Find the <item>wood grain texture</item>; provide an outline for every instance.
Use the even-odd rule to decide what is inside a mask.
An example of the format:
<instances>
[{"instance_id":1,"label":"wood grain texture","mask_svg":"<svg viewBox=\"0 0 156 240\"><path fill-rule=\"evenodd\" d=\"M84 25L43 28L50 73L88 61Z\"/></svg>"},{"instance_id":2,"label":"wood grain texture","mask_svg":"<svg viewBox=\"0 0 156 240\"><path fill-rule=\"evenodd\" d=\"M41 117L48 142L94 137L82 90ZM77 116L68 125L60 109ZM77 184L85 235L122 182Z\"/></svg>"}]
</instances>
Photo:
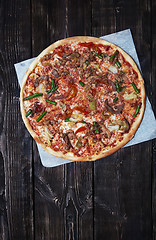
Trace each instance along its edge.
<instances>
[{"instance_id":1,"label":"wood grain texture","mask_svg":"<svg viewBox=\"0 0 156 240\"><path fill-rule=\"evenodd\" d=\"M155 15L156 9L156 1L152 0L151 3L151 34L152 42L150 46L151 48L151 88L150 93L151 91L151 99L153 110L154 108L155 115L156 117L156 99L155 95L156 89L156 27L155 29L156 23L156 19ZM153 140L153 153L152 172L152 214L153 224L152 228L153 232L153 240L155 240L156 238L156 180L155 182L156 176L156 140Z\"/></svg>"},{"instance_id":2,"label":"wood grain texture","mask_svg":"<svg viewBox=\"0 0 156 240\"><path fill-rule=\"evenodd\" d=\"M66 37L66 26L67 22L66 17L67 12L66 1L62 0L50 1L46 0L42 0L36 1L37 0L32 0L32 48L33 56L37 56L40 52L55 41Z\"/></svg>"},{"instance_id":3,"label":"wood grain texture","mask_svg":"<svg viewBox=\"0 0 156 240\"><path fill-rule=\"evenodd\" d=\"M65 230L65 239L93 239L93 198L92 187L93 189L92 180L92 163L78 162L80 163L73 163L65 165L65 198L63 210L64 214Z\"/></svg>"},{"instance_id":4,"label":"wood grain texture","mask_svg":"<svg viewBox=\"0 0 156 240\"><path fill-rule=\"evenodd\" d=\"M13 64L39 54L45 48L56 40L75 35L89 35L97 37L130 28L132 33L142 69L147 94L156 114L156 100L155 96L156 88L156 17L156 0L112 0L108 1L104 0L57 0L53 1L49 0L6 0L0 2L0 114L0 218L0 240L103 240L115 240L119 239L130 240L156 240L156 182L156 144L155 140L122 149L116 153L104 159L99 160L93 163L89 162L75 162L53 168L44 168L41 163L37 148L24 126L21 117L19 107L19 88Z\"/></svg>"},{"instance_id":5,"label":"wood grain texture","mask_svg":"<svg viewBox=\"0 0 156 240\"><path fill-rule=\"evenodd\" d=\"M35 186L34 190L35 212L35 216L34 231L36 240L41 239L55 239L57 240L64 239L64 234L63 215L61 209L63 199L64 189L64 165L56 168L45 168L41 165L37 149L34 143L34 182ZM65 19L66 9L65 5L65 1L44 1L32 1L32 50L33 56L38 55L42 50L53 42L66 36Z\"/></svg>"},{"instance_id":6,"label":"wood grain texture","mask_svg":"<svg viewBox=\"0 0 156 240\"><path fill-rule=\"evenodd\" d=\"M39 159L35 149L34 159L35 163L34 169L35 173L35 239L89 239L91 240L93 236L93 220L92 197L92 163L73 163L50 169L45 169L38 163ZM65 37L76 35L90 35L91 33L90 20L91 16L90 1L58 1L49 3L41 1L33 1L32 8L32 31L33 43L32 47L34 55L38 54L38 52L45 48L45 44L47 45L56 40ZM38 31L44 28L44 33ZM40 43L35 44L40 37ZM51 32L56 33L51 36ZM59 11L60 4L62 6Z\"/></svg>"},{"instance_id":7,"label":"wood grain texture","mask_svg":"<svg viewBox=\"0 0 156 240\"><path fill-rule=\"evenodd\" d=\"M0 90L1 94L1 122L0 163L1 172L0 193L1 202L0 207L0 239L33 239L33 213L32 184L32 142L27 131L22 122L19 107L19 87L13 64L24 59L31 57L30 46L30 14L29 1L26 5L24 1L1 1L0 6L1 15L0 22L1 20L0 29L0 60L1 86ZM25 26L25 21L28 24Z\"/></svg>"},{"instance_id":8,"label":"wood grain texture","mask_svg":"<svg viewBox=\"0 0 156 240\"><path fill-rule=\"evenodd\" d=\"M96 1L97 0L92 0L92 36L98 37L113 33L115 32L115 22L114 7L113 0L107 1L100 0Z\"/></svg>"},{"instance_id":9,"label":"wood grain texture","mask_svg":"<svg viewBox=\"0 0 156 240\"><path fill-rule=\"evenodd\" d=\"M64 210L65 232L65 239L72 239L76 240L89 239L93 239L93 163L83 162L79 162L77 163L73 163L65 165L65 199L66 197L65 203ZM67 1L68 12L67 19L68 19L67 23L67 36L84 35L91 35L91 4L89 0L83 1L84 0L79 1L74 0L74 1Z\"/></svg>"},{"instance_id":10,"label":"wood grain texture","mask_svg":"<svg viewBox=\"0 0 156 240\"><path fill-rule=\"evenodd\" d=\"M150 70L151 68L150 77L151 81L150 91L152 96L151 98L152 106L155 114L156 116L156 99L155 95L156 83L155 78L156 80L156 27L155 29L156 23L156 19L155 15L156 9L156 1L154 0L152 0L151 3L151 23L150 21L151 27L151 39L152 41L150 45L151 55L151 63Z\"/></svg>"},{"instance_id":11,"label":"wood grain texture","mask_svg":"<svg viewBox=\"0 0 156 240\"><path fill-rule=\"evenodd\" d=\"M102 161L100 160L95 162L95 169L94 186L96 186L94 190L95 194L94 193L95 204L94 202L95 222L94 228L95 230L95 239L102 239L103 235L107 239L152 239L151 199L151 180L152 174L151 170L152 162L152 146L151 142L148 142L124 149L119 150L118 152ZM105 7L102 2L98 10L100 9L100 13L95 11L92 22L93 30L97 35L105 35L114 28L114 31L118 31L130 28L132 32L138 53L146 80L147 88L150 86L150 75L151 57L150 46L151 42L150 27L151 9L149 1L116 1L111 2L110 0ZM97 14L104 17L99 24L100 27L95 27L94 21L97 22ZM105 28L105 24L108 20L112 23L109 25L111 29ZM107 7L107 13L104 12ZM94 4L98 4L96 0Z\"/></svg>"}]
</instances>

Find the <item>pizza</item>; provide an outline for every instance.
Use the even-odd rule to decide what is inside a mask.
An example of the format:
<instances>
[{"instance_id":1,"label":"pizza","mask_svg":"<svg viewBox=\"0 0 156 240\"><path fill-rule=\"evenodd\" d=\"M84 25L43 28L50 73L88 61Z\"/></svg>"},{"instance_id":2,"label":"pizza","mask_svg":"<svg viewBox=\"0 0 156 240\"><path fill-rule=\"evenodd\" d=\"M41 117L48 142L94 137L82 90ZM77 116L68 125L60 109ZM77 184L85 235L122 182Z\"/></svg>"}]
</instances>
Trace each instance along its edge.
<instances>
[{"instance_id":1,"label":"pizza","mask_svg":"<svg viewBox=\"0 0 156 240\"><path fill-rule=\"evenodd\" d=\"M113 153L125 145L134 135L142 119L145 106L145 92L143 79L136 65L130 56L119 47L102 39L91 37L73 37L57 41L44 50L34 61L30 66L24 77L21 89L20 98L21 111L23 120L28 130L36 142L42 146L46 151L55 156L66 159L76 161L91 161L105 157Z\"/></svg>"}]
</instances>

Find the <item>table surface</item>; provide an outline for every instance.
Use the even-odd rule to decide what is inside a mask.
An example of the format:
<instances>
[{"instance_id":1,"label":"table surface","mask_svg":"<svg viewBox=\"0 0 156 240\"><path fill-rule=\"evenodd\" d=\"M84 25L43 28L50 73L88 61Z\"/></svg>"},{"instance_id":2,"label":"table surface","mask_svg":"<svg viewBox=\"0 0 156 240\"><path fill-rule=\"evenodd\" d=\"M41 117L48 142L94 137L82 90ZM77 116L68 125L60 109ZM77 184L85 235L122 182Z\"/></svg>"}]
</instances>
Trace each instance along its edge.
<instances>
[{"instance_id":1,"label":"table surface","mask_svg":"<svg viewBox=\"0 0 156 240\"><path fill-rule=\"evenodd\" d=\"M21 118L19 103L19 87L14 67L14 63L36 56L45 48L56 40L77 35L101 36L130 28L139 58L145 82L146 92L156 114L156 100L155 96L156 88L156 14L156 1L152 0L62 0L6 0L0 2L0 113L0 217L0 239L5 240L101 240L117 240L121 239L128 240L150 240L156 238L156 140L150 141L122 149L110 156L94 162L83 162L71 163L53 168L45 168L41 164L36 145L27 131Z\"/></svg>"}]
</instances>

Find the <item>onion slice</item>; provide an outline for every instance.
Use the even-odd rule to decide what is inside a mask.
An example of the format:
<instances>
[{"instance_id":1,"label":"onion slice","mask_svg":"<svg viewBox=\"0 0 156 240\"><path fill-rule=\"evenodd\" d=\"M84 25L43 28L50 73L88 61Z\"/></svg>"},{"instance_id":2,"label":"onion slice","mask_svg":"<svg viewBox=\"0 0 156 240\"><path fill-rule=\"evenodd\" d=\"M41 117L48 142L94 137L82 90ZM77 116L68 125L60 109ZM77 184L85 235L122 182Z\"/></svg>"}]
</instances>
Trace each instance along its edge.
<instances>
[{"instance_id":1,"label":"onion slice","mask_svg":"<svg viewBox=\"0 0 156 240\"><path fill-rule=\"evenodd\" d=\"M108 70L115 74L119 72L118 71L116 67L111 65L108 69L110 69Z\"/></svg>"}]
</instances>

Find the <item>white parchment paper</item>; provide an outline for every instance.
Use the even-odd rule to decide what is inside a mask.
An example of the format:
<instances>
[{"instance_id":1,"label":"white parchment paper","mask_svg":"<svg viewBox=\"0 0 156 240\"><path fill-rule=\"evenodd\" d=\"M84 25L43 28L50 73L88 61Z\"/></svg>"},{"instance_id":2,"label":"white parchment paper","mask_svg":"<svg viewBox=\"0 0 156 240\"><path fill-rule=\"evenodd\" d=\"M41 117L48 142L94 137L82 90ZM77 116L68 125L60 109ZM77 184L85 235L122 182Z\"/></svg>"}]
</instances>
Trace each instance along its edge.
<instances>
[{"instance_id":1,"label":"white parchment paper","mask_svg":"<svg viewBox=\"0 0 156 240\"><path fill-rule=\"evenodd\" d=\"M156 138L156 120L150 103L147 97L146 102L146 104L145 113L142 121L135 135L131 141L127 143L124 147L130 146L136 144L150 140ZM106 40L119 46L120 47L130 55L134 60L138 66L141 72L141 70L140 65L131 33L132 32L128 29L123 31L122 31L105 36L100 37ZM53 167L68 163L72 162L70 161L53 156L44 150L37 144L42 164L46 167ZM15 68L20 86L21 86L24 75L29 66L35 58L34 58L15 64Z\"/></svg>"}]
</instances>

